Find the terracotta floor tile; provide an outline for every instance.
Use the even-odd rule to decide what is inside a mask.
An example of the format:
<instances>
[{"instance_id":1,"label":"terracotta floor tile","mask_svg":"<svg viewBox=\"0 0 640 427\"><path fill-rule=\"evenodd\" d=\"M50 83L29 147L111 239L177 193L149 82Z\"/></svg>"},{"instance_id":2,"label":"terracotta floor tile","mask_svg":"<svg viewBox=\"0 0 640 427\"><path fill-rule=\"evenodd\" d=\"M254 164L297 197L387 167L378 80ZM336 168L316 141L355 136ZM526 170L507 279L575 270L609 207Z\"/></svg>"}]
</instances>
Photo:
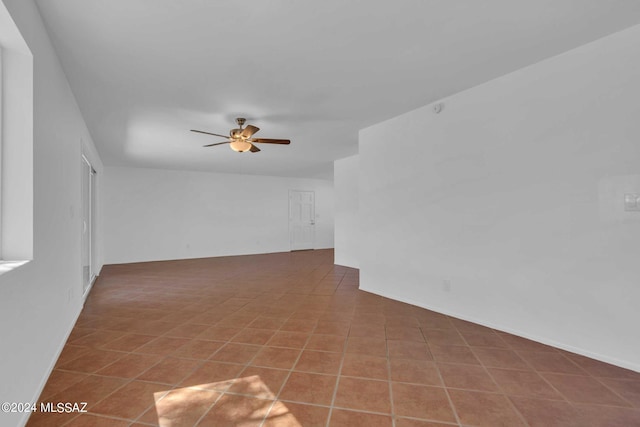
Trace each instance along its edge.
<instances>
[{"instance_id":1,"label":"terracotta floor tile","mask_svg":"<svg viewBox=\"0 0 640 427\"><path fill-rule=\"evenodd\" d=\"M449 319L455 328L461 332L484 333L491 332L492 330L491 328L475 323L468 321L449 316Z\"/></svg>"},{"instance_id":2,"label":"terracotta floor tile","mask_svg":"<svg viewBox=\"0 0 640 427\"><path fill-rule=\"evenodd\" d=\"M127 327L126 331L134 333L150 335L162 335L175 327L175 324L170 322L156 321L151 320L149 321L140 322L132 326Z\"/></svg>"},{"instance_id":3,"label":"terracotta floor tile","mask_svg":"<svg viewBox=\"0 0 640 427\"><path fill-rule=\"evenodd\" d=\"M419 420L404 418L396 418L396 427L457 427L458 424L441 423Z\"/></svg>"},{"instance_id":4,"label":"terracotta floor tile","mask_svg":"<svg viewBox=\"0 0 640 427\"><path fill-rule=\"evenodd\" d=\"M448 399L444 388L424 386L400 383L392 383L392 387L394 410L396 414L402 416L426 419L434 421L455 422L456 420Z\"/></svg>"},{"instance_id":5,"label":"terracotta floor tile","mask_svg":"<svg viewBox=\"0 0 640 427\"><path fill-rule=\"evenodd\" d=\"M234 381L227 391L228 393L243 394L266 399L275 399L289 373L288 371L260 367L248 366L238 375L238 379Z\"/></svg>"},{"instance_id":6,"label":"terracotta floor tile","mask_svg":"<svg viewBox=\"0 0 640 427\"><path fill-rule=\"evenodd\" d=\"M59 427L71 421L80 415L77 413L61 413L39 412L33 412L28 419L26 426L29 427Z\"/></svg>"},{"instance_id":7,"label":"terracotta floor tile","mask_svg":"<svg viewBox=\"0 0 640 427\"><path fill-rule=\"evenodd\" d=\"M263 347L254 345L235 343L229 343L226 344L211 356L211 360L241 364L249 363Z\"/></svg>"},{"instance_id":8,"label":"terracotta floor tile","mask_svg":"<svg viewBox=\"0 0 640 427\"><path fill-rule=\"evenodd\" d=\"M399 341L392 340L387 342L389 353L389 358L392 359L398 358L403 359L430 360L434 359L426 343L415 342Z\"/></svg>"},{"instance_id":9,"label":"terracotta floor tile","mask_svg":"<svg viewBox=\"0 0 640 427\"><path fill-rule=\"evenodd\" d=\"M303 348L309 339L310 335L305 333L285 331L277 331L271 338L267 343L268 346L280 347L297 348Z\"/></svg>"},{"instance_id":10,"label":"terracotta floor tile","mask_svg":"<svg viewBox=\"0 0 640 427\"><path fill-rule=\"evenodd\" d=\"M461 334L466 342L467 345L474 347L508 348L509 348L506 342L502 339L500 335L491 331L478 333L479 332L474 332L462 331Z\"/></svg>"},{"instance_id":11,"label":"terracotta floor tile","mask_svg":"<svg viewBox=\"0 0 640 427\"><path fill-rule=\"evenodd\" d=\"M292 319L285 322L280 329L280 330L284 331L297 332L311 333L315 328L318 320L302 319Z\"/></svg>"},{"instance_id":12,"label":"terracotta floor tile","mask_svg":"<svg viewBox=\"0 0 640 427\"><path fill-rule=\"evenodd\" d=\"M92 410L93 406L101 400L127 383L127 379L91 375L47 399L47 401L54 402L87 402L87 410Z\"/></svg>"},{"instance_id":13,"label":"terracotta floor tile","mask_svg":"<svg viewBox=\"0 0 640 427\"><path fill-rule=\"evenodd\" d=\"M511 369L527 370L532 369L527 363L522 360L515 351L509 349L487 348L474 348L472 351L482 364L488 367L495 367Z\"/></svg>"},{"instance_id":14,"label":"terracotta floor tile","mask_svg":"<svg viewBox=\"0 0 640 427\"><path fill-rule=\"evenodd\" d=\"M504 395L499 394L450 389L448 390L455 409L460 420L463 425L471 425L481 427L511 427L526 426L525 422L523 421Z\"/></svg>"},{"instance_id":15,"label":"terracotta floor tile","mask_svg":"<svg viewBox=\"0 0 640 427\"><path fill-rule=\"evenodd\" d=\"M619 397L594 378L582 376L546 373L540 374L546 379L561 393L571 402L583 403L606 404L621 406L631 406L625 401Z\"/></svg>"},{"instance_id":16,"label":"terracotta floor tile","mask_svg":"<svg viewBox=\"0 0 640 427\"><path fill-rule=\"evenodd\" d=\"M293 367L301 351L296 349L273 347L263 347L251 362L251 365L281 369L289 369Z\"/></svg>"},{"instance_id":17,"label":"terracotta floor tile","mask_svg":"<svg viewBox=\"0 0 640 427\"><path fill-rule=\"evenodd\" d=\"M103 368L96 372L97 375L111 376L131 379L136 377L148 369L160 360L162 356L130 353L121 358L117 361Z\"/></svg>"},{"instance_id":18,"label":"terracotta floor tile","mask_svg":"<svg viewBox=\"0 0 640 427\"><path fill-rule=\"evenodd\" d=\"M388 372L388 362L386 358L356 354L347 353L344 356L342 367L341 375L348 376L375 379L387 380L389 375Z\"/></svg>"},{"instance_id":19,"label":"terracotta floor tile","mask_svg":"<svg viewBox=\"0 0 640 427\"><path fill-rule=\"evenodd\" d=\"M350 326L350 322L344 322L332 321L320 320L317 325L315 331L314 329L314 334L331 335L335 335L345 337L349 334Z\"/></svg>"},{"instance_id":20,"label":"terracotta floor tile","mask_svg":"<svg viewBox=\"0 0 640 427\"><path fill-rule=\"evenodd\" d=\"M425 385L442 386L442 382L440 378L439 372L435 363L430 361L409 359L391 359L389 362L391 374L391 380L397 382L405 382Z\"/></svg>"},{"instance_id":21,"label":"terracotta floor tile","mask_svg":"<svg viewBox=\"0 0 640 427\"><path fill-rule=\"evenodd\" d=\"M215 403L220 398L221 393L215 391L190 388L180 388L171 391L156 402L154 406L148 411L151 413L141 417L141 420L152 422L164 426L193 426Z\"/></svg>"},{"instance_id":22,"label":"terracotta floor tile","mask_svg":"<svg viewBox=\"0 0 640 427\"><path fill-rule=\"evenodd\" d=\"M154 354L161 355L167 355L171 353L180 347L188 343L190 340L185 338L167 337L159 337L136 349L135 350L136 353Z\"/></svg>"},{"instance_id":23,"label":"terracotta floor tile","mask_svg":"<svg viewBox=\"0 0 640 427\"><path fill-rule=\"evenodd\" d=\"M388 381L369 380L345 377L340 377L334 404L334 406L348 409L387 413L391 413L390 397L389 392L389 385Z\"/></svg>"},{"instance_id":24,"label":"terracotta floor tile","mask_svg":"<svg viewBox=\"0 0 640 427\"><path fill-rule=\"evenodd\" d=\"M460 364L452 364L438 363L437 365L443 380L446 387L459 389L495 392L498 391L498 388L493 380L486 371L484 367L472 365Z\"/></svg>"},{"instance_id":25,"label":"terracotta floor tile","mask_svg":"<svg viewBox=\"0 0 640 427\"><path fill-rule=\"evenodd\" d=\"M194 387L211 390L221 391L225 391L229 386L238 376L243 369L242 365L223 363L221 362L209 361L205 362L179 384L183 387Z\"/></svg>"},{"instance_id":26,"label":"terracotta floor tile","mask_svg":"<svg viewBox=\"0 0 640 427\"><path fill-rule=\"evenodd\" d=\"M566 401L561 401L545 400L511 396L510 398L516 408L522 415L528 424L532 427L585 427L576 408Z\"/></svg>"},{"instance_id":27,"label":"terracotta floor tile","mask_svg":"<svg viewBox=\"0 0 640 427\"><path fill-rule=\"evenodd\" d=\"M100 347L125 335L125 333L121 331L97 330L89 334L85 335L80 338L70 341L70 344L89 347Z\"/></svg>"},{"instance_id":28,"label":"terracotta floor tile","mask_svg":"<svg viewBox=\"0 0 640 427\"><path fill-rule=\"evenodd\" d=\"M273 331L277 330L285 323L286 319L282 318L262 316L259 316L246 327L250 328L263 329L268 329Z\"/></svg>"},{"instance_id":29,"label":"terracotta floor tile","mask_svg":"<svg viewBox=\"0 0 640 427\"><path fill-rule=\"evenodd\" d=\"M536 342L525 338L516 336L511 334L498 332L498 334L502 339L511 349L525 351L538 351L557 352L558 350L554 348L541 343Z\"/></svg>"},{"instance_id":30,"label":"terracotta floor tile","mask_svg":"<svg viewBox=\"0 0 640 427\"><path fill-rule=\"evenodd\" d=\"M225 342L193 339L188 342L171 353L172 356L176 357L198 359L204 360L209 358L225 344Z\"/></svg>"},{"instance_id":31,"label":"terracotta floor tile","mask_svg":"<svg viewBox=\"0 0 640 427\"><path fill-rule=\"evenodd\" d=\"M480 365L478 360L468 346L450 346L428 345L435 360L439 362L450 363L459 363Z\"/></svg>"},{"instance_id":32,"label":"terracotta floor tile","mask_svg":"<svg viewBox=\"0 0 640 427\"><path fill-rule=\"evenodd\" d=\"M80 357L59 366L59 369L79 372L84 373L93 373L116 361L126 355L126 353L112 351L108 350L95 349L91 348Z\"/></svg>"},{"instance_id":33,"label":"terracotta floor tile","mask_svg":"<svg viewBox=\"0 0 640 427\"><path fill-rule=\"evenodd\" d=\"M372 325L377 325L384 326L386 322L386 317L382 314L375 312L365 313L361 313L357 311L354 314L352 321L356 323L364 323Z\"/></svg>"},{"instance_id":34,"label":"terracotta floor tile","mask_svg":"<svg viewBox=\"0 0 640 427\"><path fill-rule=\"evenodd\" d=\"M392 326L386 325L386 338L390 340L411 341L424 342L425 340L422 334L422 332L419 327L396 326Z\"/></svg>"},{"instance_id":35,"label":"terracotta floor tile","mask_svg":"<svg viewBox=\"0 0 640 427\"><path fill-rule=\"evenodd\" d=\"M623 427L640 426L640 410L638 409L608 406L578 404L573 406L575 406L579 414L579 418L582 426L595 427Z\"/></svg>"},{"instance_id":36,"label":"terracotta floor tile","mask_svg":"<svg viewBox=\"0 0 640 427\"><path fill-rule=\"evenodd\" d=\"M256 316L238 316L230 315L232 316L227 316L218 322L216 325L222 327L244 328L250 324L255 320Z\"/></svg>"},{"instance_id":37,"label":"terracotta floor tile","mask_svg":"<svg viewBox=\"0 0 640 427\"><path fill-rule=\"evenodd\" d=\"M263 427L278 427L325 426L329 413L329 408L317 406L287 402L276 402L265 420Z\"/></svg>"},{"instance_id":38,"label":"terracotta floor tile","mask_svg":"<svg viewBox=\"0 0 640 427\"><path fill-rule=\"evenodd\" d=\"M357 426L378 427L392 427L392 419L390 416L338 409L333 409L330 420L330 427L353 427Z\"/></svg>"},{"instance_id":39,"label":"terracotta floor tile","mask_svg":"<svg viewBox=\"0 0 640 427\"><path fill-rule=\"evenodd\" d=\"M232 342L245 343L247 344L262 345L266 344L271 338L275 332L273 330L263 329L245 328L237 334L231 339Z\"/></svg>"},{"instance_id":40,"label":"terracotta floor tile","mask_svg":"<svg viewBox=\"0 0 640 427\"><path fill-rule=\"evenodd\" d=\"M416 317L421 327L432 329L455 329L455 328L447 316L438 313L432 312L426 310L421 313L419 313Z\"/></svg>"},{"instance_id":41,"label":"terracotta floor tile","mask_svg":"<svg viewBox=\"0 0 640 427\"><path fill-rule=\"evenodd\" d=\"M162 318L163 321L170 322L177 324L185 323L187 322L191 323L190 321L195 318L197 314L190 312L175 310L177 311L170 312Z\"/></svg>"},{"instance_id":42,"label":"terracotta floor tile","mask_svg":"<svg viewBox=\"0 0 640 427\"><path fill-rule=\"evenodd\" d=\"M157 336L148 335L130 334L126 334L122 336L101 346L103 349L119 351L130 352L155 339Z\"/></svg>"},{"instance_id":43,"label":"terracotta floor tile","mask_svg":"<svg viewBox=\"0 0 640 427\"><path fill-rule=\"evenodd\" d=\"M234 327L215 326L211 326L199 334L196 338L201 339L219 341L227 341L231 339L238 333L243 329Z\"/></svg>"},{"instance_id":44,"label":"terracotta floor tile","mask_svg":"<svg viewBox=\"0 0 640 427\"><path fill-rule=\"evenodd\" d=\"M58 367L78 358L89 351L90 349L89 347L70 345L72 344L66 344L56 362L55 366Z\"/></svg>"},{"instance_id":45,"label":"terracotta floor tile","mask_svg":"<svg viewBox=\"0 0 640 427\"><path fill-rule=\"evenodd\" d=\"M410 315L386 315L386 325L396 327L419 327L419 322L414 316Z\"/></svg>"},{"instance_id":46,"label":"terracotta floor tile","mask_svg":"<svg viewBox=\"0 0 640 427\"><path fill-rule=\"evenodd\" d=\"M341 336L331 335L324 335L312 334L305 348L308 349L321 351L336 352L343 353L345 346L345 337Z\"/></svg>"},{"instance_id":47,"label":"terracotta floor tile","mask_svg":"<svg viewBox=\"0 0 640 427\"><path fill-rule=\"evenodd\" d=\"M141 380L169 384L177 384L196 369L202 362L198 360L184 359L170 356L163 359L138 376L137 378Z\"/></svg>"},{"instance_id":48,"label":"terracotta floor tile","mask_svg":"<svg viewBox=\"0 0 640 427\"><path fill-rule=\"evenodd\" d=\"M169 337L194 338L208 328L208 325L187 323L178 326L167 331L164 335Z\"/></svg>"},{"instance_id":49,"label":"terracotta floor tile","mask_svg":"<svg viewBox=\"0 0 640 427\"><path fill-rule=\"evenodd\" d=\"M505 393L511 396L524 396L532 398L538 398L558 400L563 400L565 399L536 372L532 371L524 371L508 369L488 368L488 371L495 381Z\"/></svg>"},{"instance_id":50,"label":"terracotta floor tile","mask_svg":"<svg viewBox=\"0 0 640 427\"><path fill-rule=\"evenodd\" d=\"M219 398L216 403L202 419L198 425L201 426L218 426L223 427L228 426L259 427L273 405L273 400L263 399L238 395L226 394Z\"/></svg>"},{"instance_id":51,"label":"terracotta floor tile","mask_svg":"<svg viewBox=\"0 0 640 427\"><path fill-rule=\"evenodd\" d=\"M558 352L539 352L517 351L518 355L536 370L540 372L550 372L571 374L584 375L588 374L562 354Z\"/></svg>"},{"instance_id":52,"label":"terracotta floor tile","mask_svg":"<svg viewBox=\"0 0 640 427\"><path fill-rule=\"evenodd\" d=\"M87 378L88 374L74 372L62 371L54 369L49 378L39 398L42 401L50 397Z\"/></svg>"},{"instance_id":53,"label":"terracotta floor tile","mask_svg":"<svg viewBox=\"0 0 640 427\"><path fill-rule=\"evenodd\" d=\"M278 398L281 400L323 405L330 405L332 400L337 379L335 376L298 372L292 372L285 384Z\"/></svg>"},{"instance_id":54,"label":"terracotta floor tile","mask_svg":"<svg viewBox=\"0 0 640 427\"><path fill-rule=\"evenodd\" d=\"M600 382L616 393L634 406L640 409L640 380L630 380L610 378L600 378Z\"/></svg>"},{"instance_id":55,"label":"terracotta floor tile","mask_svg":"<svg viewBox=\"0 0 640 427\"><path fill-rule=\"evenodd\" d=\"M155 404L158 395L168 391L164 385L139 381L133 381L120 388L94 406L91 411L97 414L109 415L132 420L143 414L148 408Z\"/></svg>"},{"instance_id":56,"label":"terracotta floor tile","mask_svg":"<svg viewBox=\"0 0 640 427\"><path fill-rule=\"evenodd\" d=\"M466 345L466 343L458 332L454 330L432 329L422 328L422 332L428 344L443 345Z\"/></svg>"},{"instance_id":57,"label":"terracotta floor tile","mask_svg":"<svg viewBox=\"0 0 640 427\"><path fill-rule=\"evenodd\" d=\"M348 353L354 353L380 357L387 357L386 341L384 339L353 337L348 337L346 351Z\"/></svg>"},{"instance_id":58,"label":"terracotta floor tile","mask_svg":"<svg viewBox=\"0 0 640 427\"><path fill-rule=\"evenodd\" d=\"M337 375L340 369L343 356L343 353L335 353L319 351L304 350L301 354L293 369L296 371L329 374Z\"/></svg>"},{"instance_id":59,"label":"terracotta floor tile","mask_svg":"<svg viewBox=\"0 0 640 427\"><path fill-rule=\"evenodd\" d=\"M590 374L597 377L628 379L640 380L640 373L612 365L603 362L567 352L562 353Z\"/></svg>"},{"instance_id":60,"label":"terracotta floor tile","mask_svg":"<svg viewBox=\"0 0 640 427\"><path fill-rule=\"evenodd\" d=\"M69 426L72 427L128 427L130 423L129 422L92 414L88 413L84 413L79 416L74 418L71 422L65 424L65 427Z\"/></svg>"},{"instance_id":61,"label":"terracotta floor tile","mask_svg":"<svg viewBox=\"0 0 640 427\"><path fill-rule=\"evenodd\" d=\"M349 337L379 338L386 339L386 330L384 325L382 324L356 323L352 323L349 332Z\"/></svg>"}]
</instances>

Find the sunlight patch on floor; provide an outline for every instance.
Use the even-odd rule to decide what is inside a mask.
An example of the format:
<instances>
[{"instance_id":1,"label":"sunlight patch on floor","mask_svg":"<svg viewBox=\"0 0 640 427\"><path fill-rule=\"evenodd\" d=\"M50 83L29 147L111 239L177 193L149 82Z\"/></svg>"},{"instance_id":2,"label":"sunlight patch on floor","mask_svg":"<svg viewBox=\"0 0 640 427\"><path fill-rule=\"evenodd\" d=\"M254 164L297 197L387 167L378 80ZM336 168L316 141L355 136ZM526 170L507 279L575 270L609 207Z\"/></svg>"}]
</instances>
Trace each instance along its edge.
<instances>
[{"instance_id":1,"label":"sunlight patch on floor","mask_svg":"<svg viewBox=\"0 0 640 427\"><path fill-rule=\"evenodd\" d=\"M205 425L233 425L241 427L275 426L298 427L303 427L283 402L275 400L274 394L258 375L254 375L225 381L203 384L154 393L156 422L162 427L175 427L192 426L198 423Z\"/></svg>"}]
</instances>

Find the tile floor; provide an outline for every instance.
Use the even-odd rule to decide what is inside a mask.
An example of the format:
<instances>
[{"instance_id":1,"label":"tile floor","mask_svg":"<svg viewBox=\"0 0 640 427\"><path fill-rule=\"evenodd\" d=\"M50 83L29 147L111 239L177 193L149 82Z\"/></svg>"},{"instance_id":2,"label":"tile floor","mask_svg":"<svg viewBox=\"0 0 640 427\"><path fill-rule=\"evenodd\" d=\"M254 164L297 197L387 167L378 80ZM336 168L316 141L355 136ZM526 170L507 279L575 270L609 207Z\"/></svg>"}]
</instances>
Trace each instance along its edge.
<instances>
[{"instance_id":1,"label":"tile floor","mask_svg":"<svg viewBox=\"0 0 640 427\"><path fill-rule=\"evenodd\" d=\"M450 426L577 426L640 427L640 374L457 319L359 291L357 270L332 265L333 250L105 266L39 400L46 402L87 402L88 414L33 414L29 426L349 426L441 427Z\"/></svg>"}]
</instances>

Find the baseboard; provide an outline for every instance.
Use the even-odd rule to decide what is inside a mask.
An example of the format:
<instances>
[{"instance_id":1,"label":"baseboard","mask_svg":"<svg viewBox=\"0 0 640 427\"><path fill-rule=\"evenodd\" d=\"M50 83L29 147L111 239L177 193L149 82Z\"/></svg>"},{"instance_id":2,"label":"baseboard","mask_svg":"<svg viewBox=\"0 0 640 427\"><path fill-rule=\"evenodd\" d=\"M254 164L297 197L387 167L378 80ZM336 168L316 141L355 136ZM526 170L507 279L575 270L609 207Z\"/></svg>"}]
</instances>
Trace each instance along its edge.
<instances>
[{"instance_id":1,"label":"baseboard","mask_svg":"<svg viewBox=\"0 0 640 427\"><path fill-rule=\"evenodd\" d=\"M94 277L85 293L82 295L83 305L88 297L94 285L98 279L99 278L99 274L96 274Z\"/></svg>"},{"instance_id":2,"label":"baseboard","mask_svg":"<svg viewBox=\"0 0 640 427\"><path fill-rule=\"evenodd\" d=\"M496 324L468 316L435 306L420 304L414 301L389 293L360 286L360 290L423 308L453 317L474 323L524 338L567 351L610 364L637 372L640 372L640 366L631 362L614 358L553 340L547 338L534 335L502 325Z\"/></svg>"}]
</instances>

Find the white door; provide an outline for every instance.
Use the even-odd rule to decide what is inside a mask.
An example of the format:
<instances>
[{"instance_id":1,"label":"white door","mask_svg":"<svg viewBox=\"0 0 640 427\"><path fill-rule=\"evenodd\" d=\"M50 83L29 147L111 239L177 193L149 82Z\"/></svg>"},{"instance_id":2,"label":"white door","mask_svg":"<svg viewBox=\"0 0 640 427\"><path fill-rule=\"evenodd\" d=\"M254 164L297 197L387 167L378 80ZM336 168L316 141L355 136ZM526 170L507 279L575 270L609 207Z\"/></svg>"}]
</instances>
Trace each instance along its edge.
<instances>
[{"instance_id":1,"label":"white door","mask_svg":"<svg viewBox=\"0 0 640 427\"><path fill-rule=\"evenodd\" d=\"M315 238L315 193L311 191L290 190L289 195L289 225L291 250L306 250L314 248Z\"/></svg>"}]
</instances>

